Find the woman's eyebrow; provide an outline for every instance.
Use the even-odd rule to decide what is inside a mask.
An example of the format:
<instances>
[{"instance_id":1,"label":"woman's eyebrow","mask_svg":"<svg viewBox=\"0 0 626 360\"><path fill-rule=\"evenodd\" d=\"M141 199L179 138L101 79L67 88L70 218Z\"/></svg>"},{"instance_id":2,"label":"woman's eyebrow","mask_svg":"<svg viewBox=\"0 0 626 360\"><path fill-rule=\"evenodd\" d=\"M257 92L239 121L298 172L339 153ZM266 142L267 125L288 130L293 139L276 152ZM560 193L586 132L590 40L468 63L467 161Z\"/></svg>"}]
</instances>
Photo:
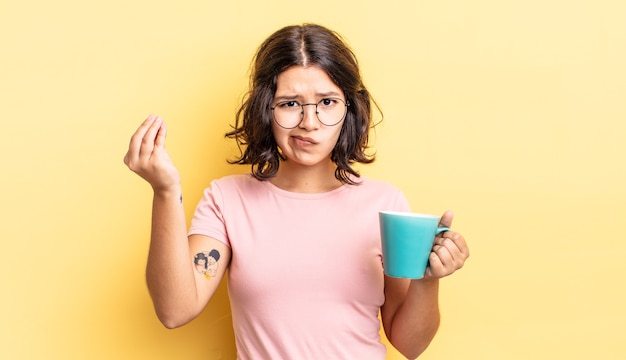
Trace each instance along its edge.
<instances>
[{"instance_id":1,"label":"woman's eyebrow","mask_svg":"<svg viewBox=\"0 0 626 360\"><path fill-rule=\"evenodd\" d=\"M320 97L340 97L343 95L339 93L334 91L331 91L327 92L317 93L316 95Z\"/></svg>"},{"instance_id":2,"label":"woman's eyebrow","mask_svg":"<svg viewBox=\"0 0 626 360\"><path fill-rule=\"evenodd\" d=\"M292 100L297 99L301 96L295 95L281 95L279 96L275 96L274 99L277 100Z\"/></svg>"},{"instance_id":3,"label":"woman's eyebrow","mask_svg":"<svg viewBox=\"0 0 626 360\"><path fill-rule=\"evenodd\" d=\"M343 95L335 91L330 91L328 92L320 92L315 94L316 96L321 98L328 97L337 97L339 98ZM302 99L303 97L299 95L278 95L280 96L275 96L274 100L289 100Z\"/></svg>"}]
</instances>

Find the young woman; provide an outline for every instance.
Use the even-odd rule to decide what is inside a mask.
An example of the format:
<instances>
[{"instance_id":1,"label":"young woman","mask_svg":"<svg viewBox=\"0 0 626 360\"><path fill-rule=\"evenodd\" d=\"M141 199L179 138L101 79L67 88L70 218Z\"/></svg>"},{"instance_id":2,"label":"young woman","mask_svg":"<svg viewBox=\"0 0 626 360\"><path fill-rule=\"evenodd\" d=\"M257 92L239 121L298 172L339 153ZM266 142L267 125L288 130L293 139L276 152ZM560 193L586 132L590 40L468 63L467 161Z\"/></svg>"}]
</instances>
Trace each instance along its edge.
<instances>
[{"instance_id":1,"label":"young woman","mask_svg":"<svg viewBox=\"0 0 626 360\"><path fill-rule=\"evenodd\" d=\"M366 154L372 101L362 81L355 56L338 34L322 26L307 24L285 27L272 34L258 49L252 70L250 91L238 113L235 129L226 135L236 140L242 149L241 157L233 162L251 165L251 174L229 176L213 181L198 204L189 231L182 204L180 176L165 150L166 126L160 117L150 115L133 135L124 161L130 169L149 182L154 191L152 231L147 270L148 286L159 318L167 328L178 327L194 319L205 307L228 269L230 300L239 359L385 359L386 350L379 337L379 312L387 338L407 358L415 358L425 350L439 326L438 291L439 279L461 268L469 254L465 239L458 233L449 230L436 238L425 278L414 280L387 277L383 274L378 213L383 210L410 211L408 203L401 191L389 184L360 176L352 167L355 162L368 163L374 159ZM207 268L195 266L200 257L210 262L212 276L207 276ZM451 226L452 212L446 212L441 219L442 226Z\"/></svg>"}]
</instances>

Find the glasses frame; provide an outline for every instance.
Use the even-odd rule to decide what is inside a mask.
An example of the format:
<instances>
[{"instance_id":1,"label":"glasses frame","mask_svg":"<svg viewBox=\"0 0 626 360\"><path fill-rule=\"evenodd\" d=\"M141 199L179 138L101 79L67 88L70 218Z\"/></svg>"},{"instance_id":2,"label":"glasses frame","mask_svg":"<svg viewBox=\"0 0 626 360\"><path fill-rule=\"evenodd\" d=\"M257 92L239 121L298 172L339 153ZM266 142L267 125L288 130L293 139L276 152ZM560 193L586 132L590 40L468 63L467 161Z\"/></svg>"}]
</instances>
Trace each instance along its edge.
<instances>
[{"instance_id":1,"label":"glasses frame","mask_svg":"<svg viewBox=\"0 0 626 360\"><path fill-rule=\"evenodd\" d=\"M342 122L345 118L347 114L347 109L350 105L350 102L336 97L326 97L315 103L308 103L300 104L295 100L288 100L298 103L301 108L300 117L300 121L296 123L293 127L288 127L284 126L277 121L274 110L280 103L275 106L271 107L273 120L278 126L284 129L294 129L300 125L304 118L304 107L314 105L315 109L316 117L321 124L325 126L335 126ZM322 121L319 116L318 105L323 101L328 99L337 100L344 104L344 113L342 117L338 121L333 124L327 124Z\"/></svg>"}]
</instances>

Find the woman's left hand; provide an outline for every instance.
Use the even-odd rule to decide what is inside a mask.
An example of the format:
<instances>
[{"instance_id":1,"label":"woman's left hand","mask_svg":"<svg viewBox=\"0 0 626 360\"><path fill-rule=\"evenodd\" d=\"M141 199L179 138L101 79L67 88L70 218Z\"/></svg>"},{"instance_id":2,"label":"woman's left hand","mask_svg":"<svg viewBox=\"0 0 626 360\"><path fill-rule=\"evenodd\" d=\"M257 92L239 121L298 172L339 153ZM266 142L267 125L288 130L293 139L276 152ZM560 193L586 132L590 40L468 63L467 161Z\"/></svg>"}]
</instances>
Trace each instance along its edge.
<instances>
[{"instance_id":1,"label":"woman's left hand","mask_svg":"<svg viewBox=\"0 0 626 360\"><path fill-rule=\"evenodd\" d=\"M449 275L462 268L466 260L469 256L469 249L463 236L453 231L446 231L436 236L432 250L429 259L429 265L426 270L425 274L425 278L441 278ZM446 211L441 218L439 226L450 228L452 223L453 215L452 211Z\"/></svg>"}]
</instances>

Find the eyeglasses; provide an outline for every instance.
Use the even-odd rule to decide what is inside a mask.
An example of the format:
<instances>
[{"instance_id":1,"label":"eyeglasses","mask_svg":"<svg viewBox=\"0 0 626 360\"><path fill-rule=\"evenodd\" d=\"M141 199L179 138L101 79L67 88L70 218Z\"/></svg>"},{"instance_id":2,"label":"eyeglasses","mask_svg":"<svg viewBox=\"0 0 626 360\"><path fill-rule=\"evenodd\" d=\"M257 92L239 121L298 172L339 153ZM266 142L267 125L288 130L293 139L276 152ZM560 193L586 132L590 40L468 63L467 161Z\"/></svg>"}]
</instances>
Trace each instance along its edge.
<instances>
[{"instance_id":1,"label":"eyeglasses","mask_svg":"<svg viewBox=\"0 0 626 360\"><path fill-rule=\"evenodd\" d=\"M270 108L273 112L275 122L281 127L287 129L291 129L296 127L300 124L304 117L304 106L316 106L316 115L321 124L328 126L334 126L340 123L345 117L347 112L347 108L350 104L338 98L329 97L321 100L317 103L309 103L301 104L294 100L283 101Z\"/></svg>"}]
</instances>

